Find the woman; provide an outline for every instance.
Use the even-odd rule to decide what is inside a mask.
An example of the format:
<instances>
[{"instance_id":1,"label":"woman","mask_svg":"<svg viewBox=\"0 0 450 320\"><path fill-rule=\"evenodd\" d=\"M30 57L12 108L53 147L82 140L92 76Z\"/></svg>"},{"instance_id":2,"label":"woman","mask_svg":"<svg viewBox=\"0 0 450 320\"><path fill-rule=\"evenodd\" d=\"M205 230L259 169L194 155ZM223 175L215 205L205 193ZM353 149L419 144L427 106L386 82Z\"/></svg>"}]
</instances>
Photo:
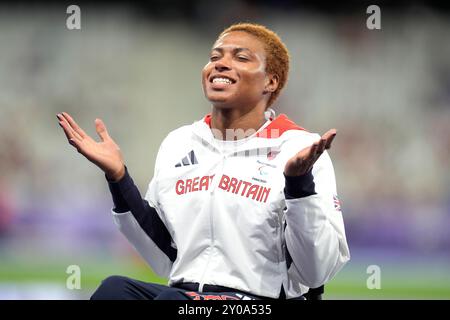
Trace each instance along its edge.
<instances>
[{"instance_id":1,"label":"woman","mask_svg":"<svg viewBox=\"0 0 450 320\"><path fill-rule=\"evenodd\" d=\"M235 24L221 33L212 48L209 61L202 71L203 92L212 105L212 112L201 120L173 131L162 142L157 156L154 175L144 199L131 179L118 146L109 135L103 122L97 118L95 127L102 141L97 142L87 135L67 113L58 114L58 119L69 141L79 152L105 172L114 201L113 217L119 228L158 275L169 278L168 286L155 285L117 276L106 278L91 299L226 299L301 298L309 289L321 286L333 277L350 258L342 217L337 199L334 173L331 161L325 150L330 148L337 130L331 129L321 137L306 131L282 115L275 118L270 108L287 81L289 65L289 55L285 46L277 35L263 26L254 24Z\"/></svg>"}]
</instances>

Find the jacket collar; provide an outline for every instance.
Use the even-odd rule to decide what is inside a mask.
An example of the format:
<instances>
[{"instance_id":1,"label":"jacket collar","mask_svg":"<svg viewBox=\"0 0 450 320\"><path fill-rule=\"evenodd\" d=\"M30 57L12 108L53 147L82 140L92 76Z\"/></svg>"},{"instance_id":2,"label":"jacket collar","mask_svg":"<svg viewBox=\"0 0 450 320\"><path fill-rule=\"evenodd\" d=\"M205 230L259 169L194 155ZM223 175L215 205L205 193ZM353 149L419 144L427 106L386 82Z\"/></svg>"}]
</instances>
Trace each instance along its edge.
<instances>
[{"instance_id":1,"label":"jacket collar","mask_svg":"<svg viewBox=\"0 0 450 320\"><path fill-rule=\"evenodd\" d=\"M265 148L273 146L280 143L279 139L286 133L292 130L305 130L305 129L297 125L284 114L281 114L272 120L268 120L255 134L241 140L236 141L236 150L238 151L249 150L257 148ZM219 150L217 141L214 137L211 130L211 114L207 114L202 120L196 121L193 125L193 131L194 135L201 139L203 144L204 144Z\"/></svg>"}]
</instances>

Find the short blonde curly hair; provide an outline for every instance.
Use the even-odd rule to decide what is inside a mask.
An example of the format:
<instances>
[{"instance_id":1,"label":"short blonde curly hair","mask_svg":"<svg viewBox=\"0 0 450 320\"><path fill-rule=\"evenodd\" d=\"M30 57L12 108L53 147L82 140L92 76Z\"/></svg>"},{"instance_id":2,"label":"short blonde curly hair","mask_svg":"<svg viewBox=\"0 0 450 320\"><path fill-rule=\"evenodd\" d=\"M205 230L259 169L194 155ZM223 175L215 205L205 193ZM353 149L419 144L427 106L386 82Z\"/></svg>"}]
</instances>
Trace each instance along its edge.
<instances>
[{"instance_id":1,"label":"short blonde curly hair","mask_svg":"<svg viewBox=\"0 0 450 320\"><path fill-rule=\"evenodd\" d=\"M272 94L268 102L268 107L272 105L277 98L287 82L288 78L290 56L287 48L278 35L273 31L262 25L251 23L238 23L230 26L223 31L218 37L219 38L227 33L235 31L241 31L249 33L259 39L264 45L266 53L266 72L278 76L279 82L277 89Z\"/></svg>"}]
</instances>

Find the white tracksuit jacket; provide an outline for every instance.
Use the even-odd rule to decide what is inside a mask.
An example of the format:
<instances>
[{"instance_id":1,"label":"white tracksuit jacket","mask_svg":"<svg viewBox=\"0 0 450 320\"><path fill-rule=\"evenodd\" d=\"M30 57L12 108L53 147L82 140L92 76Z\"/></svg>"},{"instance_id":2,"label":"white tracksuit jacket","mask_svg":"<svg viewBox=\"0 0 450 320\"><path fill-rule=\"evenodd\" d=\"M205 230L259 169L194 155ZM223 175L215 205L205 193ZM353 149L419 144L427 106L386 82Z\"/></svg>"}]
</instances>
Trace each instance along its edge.
<instances>
[{"instance_id":1,"label":"white tracksuit jacket","mask_svg":"<svg viewBox=\"0 0 450 320\"><path fill-rule=\"evenodd\" d=\"M157 274L169 278L169 285L180 282L199 282L201 292L203 284L224 286L270 298L278 298L282 285L287 298L297 297L329 281L344 265L350 258L342 215L337 197L334 170L329 155L325 151L313 166L312 175L314 181L312 194L294 198L285 196L285 179L283 172L287 160L321 137L317 134L312 134L297 126L283 114L268 122L257 133L247 138L235 141L225 141L214 139L209 125L210 115L195 123L173 130L162 143L157 156L154 175L145 197L150 207L156 209L155 219L161 222L154 231L144 231L142 218L139 223L131 211L117 213L113 210L114 219L119 228ZM157 240L158 234L164 227L169 238Z\"/></svg>"}]
</instances>

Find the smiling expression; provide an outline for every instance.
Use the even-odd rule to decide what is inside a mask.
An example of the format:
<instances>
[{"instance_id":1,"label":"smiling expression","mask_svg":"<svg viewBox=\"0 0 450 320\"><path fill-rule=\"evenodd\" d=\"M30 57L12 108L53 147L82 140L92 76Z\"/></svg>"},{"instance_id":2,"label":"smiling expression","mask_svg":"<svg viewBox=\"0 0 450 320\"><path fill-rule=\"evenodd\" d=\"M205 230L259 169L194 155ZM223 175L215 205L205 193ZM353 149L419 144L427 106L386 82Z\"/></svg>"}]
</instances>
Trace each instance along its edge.
<instances>
[{"instance_id":1,"label":"smiling expression","mask_svg":"<svg viewBox=\"0 0 450 320\"><path fill-rule=\"evenodd\" d=\"M245 107L250 107L255 106L265 100L266 104L271 92L267 89L271 79L265 72L266 59L266 55L263 43L251 34L243 31L234 31L222 35L215 43L212 48L209 61L203 69L202 74L202 81L204 93L207 99L216 107L222 108Z\"/></svg>"}]
</instances>

